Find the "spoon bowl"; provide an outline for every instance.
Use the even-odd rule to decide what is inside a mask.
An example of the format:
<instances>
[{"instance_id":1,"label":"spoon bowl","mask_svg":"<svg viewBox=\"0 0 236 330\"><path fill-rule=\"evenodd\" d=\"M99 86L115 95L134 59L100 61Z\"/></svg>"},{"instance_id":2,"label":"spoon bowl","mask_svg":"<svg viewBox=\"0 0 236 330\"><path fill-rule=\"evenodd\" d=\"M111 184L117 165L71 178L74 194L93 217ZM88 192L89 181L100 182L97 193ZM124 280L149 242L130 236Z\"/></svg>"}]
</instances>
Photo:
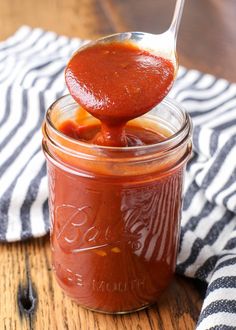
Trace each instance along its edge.
<instances>
[{"instance_id":1,"label":"spoon bowl","mask_svg":"<svg viewBox=\"0 0 236 330\"><path fill-rule=\"evenodd\" d=\"M178 69L178 63L176 54L175 43L175 38L173 33L169 29L167 31L161 34L154 34L136 31L130 32L126 32L113 34L87 43L79 49L76 53L80 52L89 47L92 47L96 45L117 42L121 43L124 42L128 42L132 43L140 48L140 49L145 50L157 56L159 56L169 60L172 62L176 70Z\"/></svg>"}]
</instances>

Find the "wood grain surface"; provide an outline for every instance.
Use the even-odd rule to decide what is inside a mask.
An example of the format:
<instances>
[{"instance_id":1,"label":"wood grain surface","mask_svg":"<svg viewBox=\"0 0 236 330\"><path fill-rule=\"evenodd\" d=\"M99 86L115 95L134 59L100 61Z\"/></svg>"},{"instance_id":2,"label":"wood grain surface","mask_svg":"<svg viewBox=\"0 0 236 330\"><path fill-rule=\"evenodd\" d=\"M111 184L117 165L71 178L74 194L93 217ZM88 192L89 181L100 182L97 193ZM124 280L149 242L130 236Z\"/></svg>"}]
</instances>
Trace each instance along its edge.
<instances>
[{"instance_id":1,"label":"wood grain surface","mask_svg":"<svg viewBox=\"0 0 236 330\"><path fill-rule=\"evenodd\" d=\"M146 330L153 329L168 330L177 329L182 330L187 329L189 330L194 329L199 313L202 301L200 293L202 290L197 287L197 282L178 277L177 276L164 295L159 299L157 304L150 308L139 312L128 315L108 315L92 312L80 307L64 294L57 284L54 278L51 267L49 241L48 237L27 242L1 245L0 292L0 329L9 329L24 330L28 329L47 330L47 329L70 330L78 329L89 330L120 330L124 329L131 330L141 329Z\"/></svg>"},{"instance_id":2,"label":"wood grain surface","mask_svg":"<svg viewBox=\"0 0 236 330\"><path fill-rule=\"evenodd\" d=\"M57 330L98 329L107 330L139 329L147 330L151 329L164 330L191 330L195 327L200 310L204 293L204 286L195 281L176 276L172 284L165 294L159 299L157 304L146 310L129 315L119 316L107 315L91 312L80 307L65 296L58 286L52 274L50 256L49 237L26 242L0 245L0 330ZM61 34L89 39L93 39L103 35L125 30L143 30L148 32L159 33L166 29L170 21L175 0L78 0L43 0L39 1L23 0L0 0L0 41L9 36L20 26L26 24L35 27L41 27ZM235 81L236 63L235 59L236 47L235 19L236 5L235 0L187 0L178 43L178 50L181 64L191 68L195 68Z\"/></svg>"}]
</instances>

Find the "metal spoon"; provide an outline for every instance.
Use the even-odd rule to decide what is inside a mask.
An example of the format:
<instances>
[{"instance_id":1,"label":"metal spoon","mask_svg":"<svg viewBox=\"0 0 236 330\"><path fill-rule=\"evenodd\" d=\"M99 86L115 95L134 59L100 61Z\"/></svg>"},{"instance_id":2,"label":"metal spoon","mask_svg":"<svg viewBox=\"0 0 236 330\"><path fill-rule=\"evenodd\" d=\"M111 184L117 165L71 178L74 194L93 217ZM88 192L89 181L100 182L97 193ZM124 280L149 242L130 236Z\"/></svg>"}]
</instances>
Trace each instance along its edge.
<instances>
[{"instance_id":1,"label":"metal spoon","mask_svg":"<svg viewBox=\"0 0 236 330\"><path fill-rule=\"evenodd\" d=\"M184 6L185 0L176 0L175 8L172 20L170 26L167 31L161 34L154 34L142 32L128 32L118 33L104 37L88 43L82 47L78 51L80 52L86 48L97 44L101 44L113 42L118 41L116 42L130 41L139 46L139 48L144 49L167 59L171 60L175 68L176 73L177 72L178 66L178 60L176 54L176 44L178 32Z\"/></svg>"}]
</instances>

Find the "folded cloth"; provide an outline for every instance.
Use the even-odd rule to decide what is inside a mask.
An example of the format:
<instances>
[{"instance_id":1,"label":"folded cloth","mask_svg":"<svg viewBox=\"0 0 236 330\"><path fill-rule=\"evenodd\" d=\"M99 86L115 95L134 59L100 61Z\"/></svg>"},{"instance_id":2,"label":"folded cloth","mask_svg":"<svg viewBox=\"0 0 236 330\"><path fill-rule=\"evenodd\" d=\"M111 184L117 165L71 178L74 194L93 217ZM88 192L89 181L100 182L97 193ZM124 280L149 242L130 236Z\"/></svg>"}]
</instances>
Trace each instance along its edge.
<instances>
[{"instance_id":1,"label":"folded cloth","mask_svg":"<svg viewBox=\"0 0 236 330\"><path fill-rule=\"evenodd\" d=\"M181 241L177 267L177 272L186 276L199 279L209 283L202 309L197 326L197 330L214 329L236 329L236 179L236 85L210 75L180 67L178 77L169 95L184 105L192 117L194 125L193 136L193 156L188 164L185 182L185 193L181 226ZM0 44L0 222L0 241L16 241L45 235L50 229L47 200L47 185L45 161L41 149L41 125L46 110L51 103L66 92L64 80L64 70L65 64L74 51L82 45L83 41L58 35L38 29L34 29L24 26L11 37Z\"/></svg>"}]
</instances>

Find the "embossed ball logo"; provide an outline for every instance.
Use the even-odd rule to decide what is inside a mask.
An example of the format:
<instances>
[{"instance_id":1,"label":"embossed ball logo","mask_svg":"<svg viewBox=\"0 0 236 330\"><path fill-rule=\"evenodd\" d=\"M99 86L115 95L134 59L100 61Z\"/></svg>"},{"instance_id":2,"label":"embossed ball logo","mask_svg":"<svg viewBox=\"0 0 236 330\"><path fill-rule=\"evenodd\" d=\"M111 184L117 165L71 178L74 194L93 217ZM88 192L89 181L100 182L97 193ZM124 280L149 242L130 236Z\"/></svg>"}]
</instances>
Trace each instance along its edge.
<instances>
[{"instance_id":1,"label":"embossed ball logo","mask_svg":"<svg viewBox=\"0 0 236 330\"><path fill-rule=\"evenodd\" d=\"M122 221L113 228L112 224L102 223L96 223L96 215L93 215L92 208L88 206L78 207L63 204L57 207L55 211L55 215L57 219L56 223L54 225L54 229L55 237L61 249L66 253L79 253L113 246L126 244L134 251L138 250L143 246L139 240L141 236L140 232L132 233L129 228L126 227L124 222Z\"/></svg>"}]
</instances>

